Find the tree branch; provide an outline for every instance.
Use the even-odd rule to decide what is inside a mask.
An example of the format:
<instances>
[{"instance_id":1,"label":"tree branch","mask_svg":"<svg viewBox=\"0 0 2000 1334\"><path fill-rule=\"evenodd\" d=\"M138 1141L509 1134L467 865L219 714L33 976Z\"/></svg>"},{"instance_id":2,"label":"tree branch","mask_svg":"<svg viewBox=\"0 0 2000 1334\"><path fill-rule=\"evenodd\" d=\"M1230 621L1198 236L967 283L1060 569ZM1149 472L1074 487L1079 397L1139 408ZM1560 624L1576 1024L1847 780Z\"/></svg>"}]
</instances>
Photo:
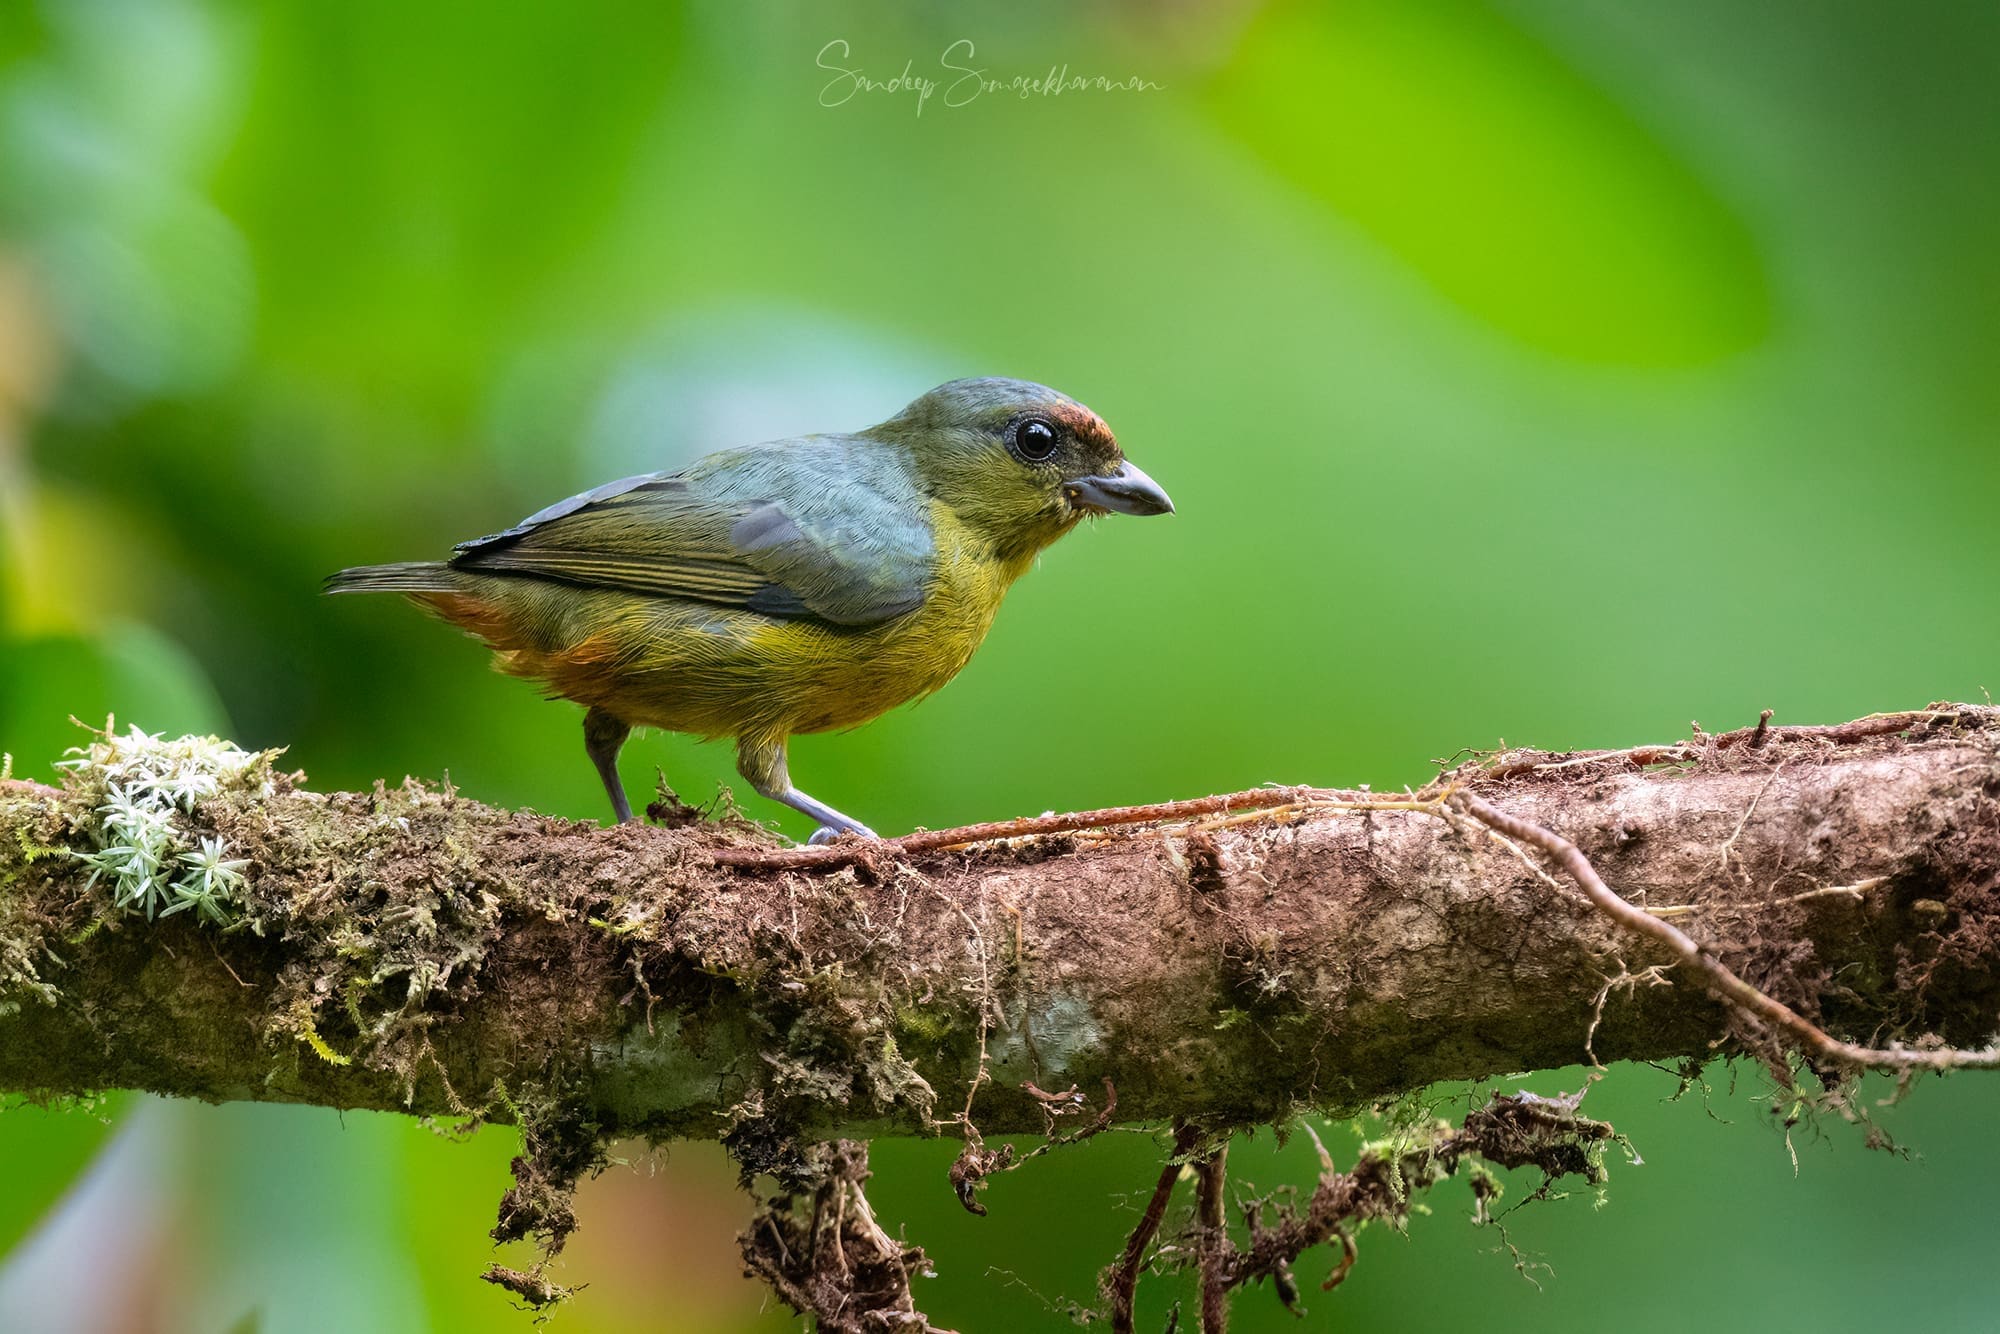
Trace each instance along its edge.
<instances>
[{"instance_id":1,"label":"tree branch","mask_svg":"<svg viewBox=\"0 0 2000 1334\"><path fill-rule=\"evenodd\" d=\"M518 1121L529 1147L502 1231L559 1243L568 1226L565 1190L611 1135L724 1138L749 1173L797 1169L815 1140L883 1133L1048 1133L1067 1100L1042 1090L1106 1088L1118 1120L1227 1127L1282 1120L1303 1107L1342 1112L1433 1082L1601 1059L1707 1057L1725 1043L1775 1061L1797 1046L1832 1077L1852 1066L1989 1064L2000 1004L2000 710L1948 705L1823 728L1757 726L1627 751L1480 755L1416 794L1286 788L805 849L785 849L745 822L607 829L488 807L414 784L367 793L312 794L259 758L221 761L205 780L194 744L107 738L54 790L12 782L0 788L0 1087L49 1097L121 1086L213 1100L253 1098ZM162 810L165 871L148 883L117 842L147 804ZM989 1151L960 1188L1013 1161ZM145 757L178 743L180 770Z\"/></svg>"}]
</instances>

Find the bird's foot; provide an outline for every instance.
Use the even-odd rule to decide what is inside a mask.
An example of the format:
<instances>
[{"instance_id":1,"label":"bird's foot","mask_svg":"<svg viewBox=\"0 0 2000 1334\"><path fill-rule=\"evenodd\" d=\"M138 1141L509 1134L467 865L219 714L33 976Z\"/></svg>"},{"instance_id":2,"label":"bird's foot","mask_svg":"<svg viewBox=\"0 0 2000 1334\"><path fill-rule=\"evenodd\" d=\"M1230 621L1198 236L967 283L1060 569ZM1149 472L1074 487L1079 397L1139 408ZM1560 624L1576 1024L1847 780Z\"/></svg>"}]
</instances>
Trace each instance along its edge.
<instances>
[{"instance_id":1,"label":"bird's foot","mask_svg":"<svg viewBox=\"0 0 2000 1334\"><path fill-rule=\"evenodd\" d=\"M824 845L834 841L844 834L851 833L870 840L875 840L880 837L870 829L856 822L850 822L841 825L821 824L808 839L809 845Z\"/></svg>"},{"instance_id":2,"label":"bird's foot","mask_svg":"<svg viewBox=\"0 0 2000 1334\"><path fill-rule=\"evenodd\" d=\"M765 794L812 818L818 827L808 841L812 845L820 845L831 841L843 833L854 833L866 839L875 840L879 836L866 826L837 810L820 802L794 787L788 785L781 790Z\"/></svg>"}]
</instances>

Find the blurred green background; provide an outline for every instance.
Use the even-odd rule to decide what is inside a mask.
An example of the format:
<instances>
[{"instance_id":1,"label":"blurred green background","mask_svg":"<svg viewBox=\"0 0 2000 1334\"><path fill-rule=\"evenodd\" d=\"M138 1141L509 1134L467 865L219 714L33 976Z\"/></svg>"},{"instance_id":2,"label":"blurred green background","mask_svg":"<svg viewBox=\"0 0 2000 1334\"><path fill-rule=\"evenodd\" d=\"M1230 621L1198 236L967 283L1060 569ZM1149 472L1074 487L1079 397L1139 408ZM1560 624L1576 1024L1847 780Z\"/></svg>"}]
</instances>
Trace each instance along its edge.
<instances>
[{"instance_id":1,"label":"blurred green background","mask_svg":"<svg viewBox=\"0 0 2000 1334\"><path fill-rule=\"evenodd\" d=\"M321 788L448 775L469 796L587 818L602 814L573 709L487 671L476 647L390 600L321 600L317 580L344 564L431 556L584 486L752 440L879 421L936 381L973 373L1041 378L1094 405L1181 507L1172 521L1098 524L1057 547L1016 591L974 665L942 695L849 735L800 740L793 767L814 793L886 831L1287 781L1403 784L1463 744L1625 745L1777 715L1801 723L1978 695L2000 680L1999 450L2000 12L1985 4L1192 2L736 6L717 0L480 4L13 0L0 6L0 746L33 778L80 738L69 715L281 745ZM1999 1086L1971 1077L1928 1085L1884 1121L1916 1159L1867 1152L1851 1128L1796 1134L1797 1173L1757 1073L1716 1070L1707 1098L1645 1068L1619 1068L1586 1105L1634 1136L1645 1165L1616 1165L1608 1196L1528 1207L1507 1220L1532 1284L1451 1185L1403 1239L1372 1229L1342 1291L1306 1290L1313 1328L1991 1328ZM514 1136L495 1128L460 1143L398 1118L268 1106L188 1107L123 1095L86 1109L0 1111L0 1325L28 1330L527 1330L531 1321L476 1279ZM938 1321L981 1329L1063 1327L1130 1226L1161 1146L1121 1133L997 1181L978 1220L949 1197L950 1143L879 1144L876 1207L937 1261L918 1298ZM554 1322L573 1331L784 1329L793 1323L736 1272L731 1172L712 1145L690 1145L591 1182L560 1280L589 1286ZM1157 87L1036 97L856 92L823 64L949 80L939 57L958 38L1000 79L1057 65ZM728 750L656 735L625 750L626 780L704 798L732 777ZM1238 1179L1306 1182L1308 1146L1238 1145ZM1294 1328L1267 1291L1240 1301L1241 1329ZM1079 681L1121 727L1078 728ZM1163 1327L1175 1287L1144 1290L1141 1321Z\"/></svg>"}]
</instances>

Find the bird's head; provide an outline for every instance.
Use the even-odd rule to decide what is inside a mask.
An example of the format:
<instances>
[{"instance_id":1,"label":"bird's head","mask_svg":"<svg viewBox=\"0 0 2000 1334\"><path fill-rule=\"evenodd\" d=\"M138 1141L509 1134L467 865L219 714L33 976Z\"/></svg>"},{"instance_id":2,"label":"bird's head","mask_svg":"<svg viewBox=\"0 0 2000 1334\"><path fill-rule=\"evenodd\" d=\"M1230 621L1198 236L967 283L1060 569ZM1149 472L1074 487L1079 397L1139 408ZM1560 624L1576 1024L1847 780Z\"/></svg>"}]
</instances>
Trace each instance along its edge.
<instances>
[{"instance_id":1,"label":"bird's head","mask_svg":"<svg viewBox=\"0 0 2000 1334\"><path fill-rule=\"evenodd\" d=\"M1003 555L1029 557L1086 517L1110 513L1150 515L1173 512L1172 502L1158 484L1126 459L1108 426L1090 409L1044 385L1002 377L955 380L930 391L868 434L908 445L929 493L952 508L961 520L987 537Z\"/></svg>"}]
</instances>

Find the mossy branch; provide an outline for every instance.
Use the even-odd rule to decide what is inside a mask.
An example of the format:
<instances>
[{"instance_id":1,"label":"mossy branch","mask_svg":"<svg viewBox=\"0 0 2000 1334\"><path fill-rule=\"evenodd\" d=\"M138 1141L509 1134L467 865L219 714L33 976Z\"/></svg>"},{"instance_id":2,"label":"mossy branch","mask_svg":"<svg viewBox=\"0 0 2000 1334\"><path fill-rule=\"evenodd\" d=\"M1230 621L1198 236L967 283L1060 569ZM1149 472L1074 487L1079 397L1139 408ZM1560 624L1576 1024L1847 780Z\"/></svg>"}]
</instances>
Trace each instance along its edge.
<instances>
[{"instance_id":1,"label":"mossy branch","mask_svg":"<svg viewBox=\"0 0 2000 1334\"><path fill-rule=\"evenodd\" d=\"M1832 1079L1883 1053L1933 1051L1932 1067L1978 1059L2000 1022L2000 710L1946 705L1828 728L1756 728L1615 753L1481 755L1419 794L1279 789L792 852L742 821L607 828L497 809L419 785L323 795L222 743L105 737L57 789L0 784L0 1088L52 1096L128 1087L211 1100L266 1099L518 1121L531 1149L505 1230L558 1241L569 1225L562 1192L610 1136L724 1138L748 1171L796 1169L811 1143L847 1135L955 1133L969 1142L954 1182L969 1205L982 1175L1012 1163L983 1134L1062 1134L1115 1120L1224 1128L1357 1108L1436 1081L1618 1058L1707 1058L1721 1045L1781 1063L1793 1049ZM1638 930L1586 888L1677 931ZM1777 1009L1751 1004L1716 981L1724 973ZM1599 879L1581 889L1563 847Z\"/></svg>"}]
</instances>

